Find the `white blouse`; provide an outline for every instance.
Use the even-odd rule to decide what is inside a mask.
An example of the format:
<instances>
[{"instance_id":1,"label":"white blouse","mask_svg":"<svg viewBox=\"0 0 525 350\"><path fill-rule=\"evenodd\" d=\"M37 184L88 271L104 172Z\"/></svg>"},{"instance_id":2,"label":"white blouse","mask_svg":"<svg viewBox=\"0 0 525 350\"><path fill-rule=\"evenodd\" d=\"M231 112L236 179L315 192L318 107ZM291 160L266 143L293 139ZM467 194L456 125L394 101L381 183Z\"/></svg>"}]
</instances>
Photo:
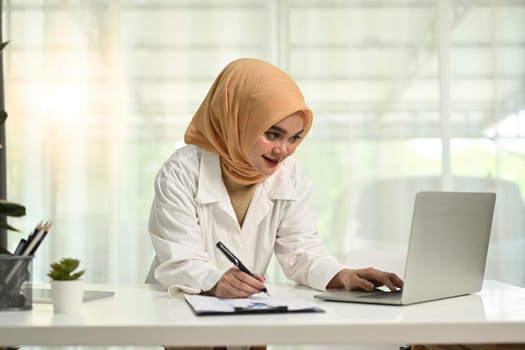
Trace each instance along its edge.
<instances>
[{"instance_id":1,"label":"white blouse","mask_svg":"<svg viewBox=\"0 0 525 350\"><path fill-rule=\"evenodd\" d=\"M155 178L155 194L149 218L149 230L155 254L146 282L151 283L160 283L173 293L179 290L188 293L197 293L212 289L224 272L234 265L216 248L216 243L221 240L252 272L264 275L274 252L285 275L296 283L323 290L334 275L343 268L333 257L329 256L317 231L313 198L313 188L293 158L287 158L276 173L257 185L242 226L239 225L221 176L219 157L194 145L187 145L176 151L164 164Z\"/></svg>"}]
</instances>

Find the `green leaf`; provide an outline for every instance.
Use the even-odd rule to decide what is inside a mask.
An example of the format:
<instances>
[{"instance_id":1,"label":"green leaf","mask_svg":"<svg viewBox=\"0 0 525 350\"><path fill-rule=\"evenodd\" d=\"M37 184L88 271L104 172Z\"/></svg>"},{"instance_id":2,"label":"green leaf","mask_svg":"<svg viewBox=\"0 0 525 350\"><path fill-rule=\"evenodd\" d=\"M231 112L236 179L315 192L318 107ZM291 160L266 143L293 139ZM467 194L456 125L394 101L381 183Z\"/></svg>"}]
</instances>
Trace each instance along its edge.
<instances>
[{"instance_id":1,"label":"green leaf","mask_svg":"<svg viewBox=\"0 0 525 350\"><path fill-rule=\"evenodd\" d=\"M78 279L84 274L85 270L82 270L78 272L73 274L73 275L70 276L73 278L70 278L74 280Z\"/></svg>"},{"instance_id":2,"label":"green leaf","mask_svg":"<svg viewBox=\"0 0 525 350\"><path fill-rule=\"evenodd\" d=\"M20 217L25 215L26 213L26 208L22 205L12 202L5 200L0 200L0 214L3 215L16 217Z\"/></svg>"},{"instance_id":3,"label":"green leaf","mask_svg":"<svg viewBox=\"0 0 525 350\"><path fill-rule=\"evenodd\" d=\"M5 229L15 231L19 231L19 230L13 227L6 223L0 222L0 229Z\"/></svg>"}]
</instances>

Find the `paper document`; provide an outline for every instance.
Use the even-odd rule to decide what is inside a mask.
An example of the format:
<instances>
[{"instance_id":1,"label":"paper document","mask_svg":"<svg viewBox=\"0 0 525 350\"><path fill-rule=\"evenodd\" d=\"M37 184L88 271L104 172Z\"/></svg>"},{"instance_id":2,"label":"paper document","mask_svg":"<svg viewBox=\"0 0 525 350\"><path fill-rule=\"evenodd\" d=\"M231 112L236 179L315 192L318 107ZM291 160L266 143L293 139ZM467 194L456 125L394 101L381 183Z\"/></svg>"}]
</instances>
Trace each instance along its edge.
<instances>
[{"instance_id":1,"label":"paper document","mask_svg":"<svg viewBox=\"0 0 525 350\"><path fill-rule=\"evenodd\" d=\"M299 312L323 312L323 310L316 305L312 303L287 297L271 296L260 293L247 298L220 298L211 296L197 295L185 295L186 301L197 315L247 314L254 313L276 313Z\"/></svg>"}]
</instances>

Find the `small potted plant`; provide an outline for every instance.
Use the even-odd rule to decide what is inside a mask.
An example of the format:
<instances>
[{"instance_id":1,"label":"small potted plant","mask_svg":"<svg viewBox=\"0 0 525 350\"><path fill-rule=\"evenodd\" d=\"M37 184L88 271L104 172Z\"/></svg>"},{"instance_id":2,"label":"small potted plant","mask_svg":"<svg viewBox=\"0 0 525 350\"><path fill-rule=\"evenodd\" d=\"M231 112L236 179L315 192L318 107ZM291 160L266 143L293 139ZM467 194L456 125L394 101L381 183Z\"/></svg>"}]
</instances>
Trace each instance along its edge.
<instances>
[{"instance_id":1,"label":"small potted plant","mask_svg":"<svg viewBox=\"0 0 525 350\"><path fill-rule=\"evenodd\" d=\"M74 258L62 258L61 260L50 264L51 269L47 275L51 278L51 291L54 310L55 313L75 313L79 312L82 304L84 291L84 280L80 278L84 275L85 270L77 271L81 262Z\"/></svg>"}]
</instances>

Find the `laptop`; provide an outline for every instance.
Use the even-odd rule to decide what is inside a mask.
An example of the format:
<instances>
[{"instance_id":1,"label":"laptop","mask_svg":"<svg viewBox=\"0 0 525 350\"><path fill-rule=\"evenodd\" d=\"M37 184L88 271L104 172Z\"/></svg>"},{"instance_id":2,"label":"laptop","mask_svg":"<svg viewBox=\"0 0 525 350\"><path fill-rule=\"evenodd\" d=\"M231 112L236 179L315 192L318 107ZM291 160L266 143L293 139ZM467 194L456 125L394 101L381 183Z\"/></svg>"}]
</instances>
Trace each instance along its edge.
<instances>
[{"instance_id":1,"label":"laptop","mask_svg":"<svg viewBox=\"0 0 525 350\"><path fill-rule=\"evenodd\" d=\"M47 304L52 303L51 294L51 289L47 288L39 288L33 287L32 292L32 299L34 303L40 303ZM111 297L116 293L114 291L92 290L84 290L83 301L85 302L104 298Z\"/></svg>"},{"instance_id":2,"label":"laptop","mask_svg":"<svg viewBox=\"0 0 525 350\"><path fill-rule=\"evenodd\" d=\"M478 292L482 287L496 197L495 193L479 192L417 192L415 199L409 243L406 259L403 290L392 292L378 289L372 292L356 291L331 290L314 296L319 299L333 301L397 305L405 305L459 296Z\"/></svg>"}]
</instances>

